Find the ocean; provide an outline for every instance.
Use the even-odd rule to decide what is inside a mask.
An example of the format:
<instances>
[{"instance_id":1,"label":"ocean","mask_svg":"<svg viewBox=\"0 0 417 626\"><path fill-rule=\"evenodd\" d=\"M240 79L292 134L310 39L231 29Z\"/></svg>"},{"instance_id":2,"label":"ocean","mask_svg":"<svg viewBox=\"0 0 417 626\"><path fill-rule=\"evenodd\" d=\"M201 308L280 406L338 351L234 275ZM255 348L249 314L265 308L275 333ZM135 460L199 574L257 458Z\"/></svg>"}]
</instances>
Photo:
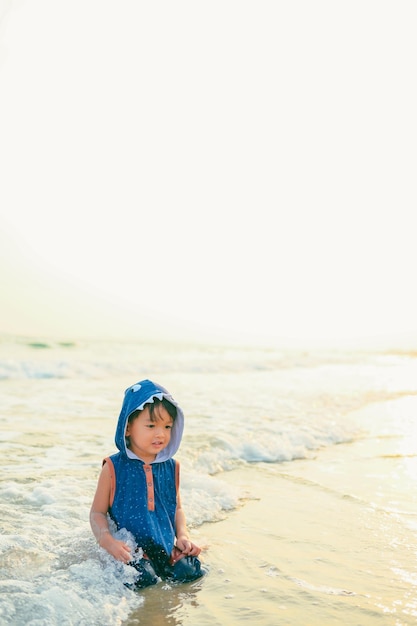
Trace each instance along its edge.
<instances>
[{"instance_id":1,"label":"ocean","mask_svg":"<svg viewBox=\"0 0 417 626\"><path fill-rule=\"evenodd\" d=\"M260 626L295 625L415 625L417 613L417 353L398 350L299 350L176 343L58 340L4 336L0 342L1 469L0 500L0 624L17 626L84 625L214 625L253 624ZM114 432L125 388L146 377L166 386L185 411L185 431L180 451L182 500L193 539L204 547L202 558L209 574L195 583L178 586L163 583L137 594L124 587L129 567L115 562L97 546L89 526L89 512L103 458L114 452Z\"/></svg>"}]
</instances>

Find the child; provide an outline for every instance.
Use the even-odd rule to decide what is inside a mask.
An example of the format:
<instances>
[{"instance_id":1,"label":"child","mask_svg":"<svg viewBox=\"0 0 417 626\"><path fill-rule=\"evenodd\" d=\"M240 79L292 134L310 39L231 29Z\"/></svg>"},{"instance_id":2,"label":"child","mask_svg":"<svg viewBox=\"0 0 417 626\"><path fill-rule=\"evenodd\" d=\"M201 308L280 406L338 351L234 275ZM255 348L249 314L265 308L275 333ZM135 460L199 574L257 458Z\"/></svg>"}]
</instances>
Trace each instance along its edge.
<instances>
[{"instance_id":1,"label":"child","mask_svg":"<svg viewBox=\"0 0 417 626\"><path fill-rule=\"evenodd\" d=\"M116 559L134 566L140 573L134 587L141 588L158 582L159 578L183 582L197 579L204 574L198 556L201 550L189 538L179 493L179 463L172 458L179 448L183 432L184 414L167 390L149 380L143 380L127 389L116 429L115 442L119 452L104 460L90 514L91 528L100 546ZM118 530L124 528L132 534L144 554L137 550L140 556L135 559L126 543L112 536L108 523L108 516L114 521Z\"/></svg>"}]
</instances>

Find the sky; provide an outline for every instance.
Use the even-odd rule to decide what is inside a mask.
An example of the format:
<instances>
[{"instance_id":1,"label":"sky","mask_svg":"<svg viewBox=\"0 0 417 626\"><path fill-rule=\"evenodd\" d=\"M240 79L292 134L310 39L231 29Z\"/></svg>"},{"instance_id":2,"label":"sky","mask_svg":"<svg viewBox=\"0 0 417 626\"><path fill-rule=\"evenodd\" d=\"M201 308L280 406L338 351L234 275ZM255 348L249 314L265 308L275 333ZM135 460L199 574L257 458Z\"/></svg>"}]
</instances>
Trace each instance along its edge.
<instances>
[{"instance_id":1,"label":"sky","mask_svg":"<svg viewBox=\"0 0 417 626\"><path fill-rule=\"evenodd\" d=\"M416 248L415 242L417 121L415 1L336 1L332 0L169 2L142 3L135 0L36 0L0 0L0 333L67 337L138 338L182 338L278 344L341 343L389 338L405 342L417 337Z\"/></svg>"}]
</instances>

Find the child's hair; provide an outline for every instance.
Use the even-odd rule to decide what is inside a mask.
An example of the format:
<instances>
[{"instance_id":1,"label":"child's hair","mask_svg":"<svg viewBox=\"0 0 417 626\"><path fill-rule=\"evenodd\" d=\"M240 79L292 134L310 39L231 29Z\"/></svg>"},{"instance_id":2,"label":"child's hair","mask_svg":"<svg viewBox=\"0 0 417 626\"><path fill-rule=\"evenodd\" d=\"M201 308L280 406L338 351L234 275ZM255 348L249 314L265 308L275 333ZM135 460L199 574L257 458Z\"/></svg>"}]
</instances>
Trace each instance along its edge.
<instances>
[{"instance_id":1,"label":"child's hair","mask_svg":"<svg viewBox=\"0 0 417 626\"><path fill-rule=\"evenodd\" d=\"M176 406L164 398L161 400L157 398L154 398L153 402L146 403L143 408L148 407L151 421L154 422L159 418L155 413L156 408L162 405L167 411L174 422L177 416L177 410ZM143 409L134 411L129 415L128 420L129 425L136 419Z\"/></svg>"}]
</instances>

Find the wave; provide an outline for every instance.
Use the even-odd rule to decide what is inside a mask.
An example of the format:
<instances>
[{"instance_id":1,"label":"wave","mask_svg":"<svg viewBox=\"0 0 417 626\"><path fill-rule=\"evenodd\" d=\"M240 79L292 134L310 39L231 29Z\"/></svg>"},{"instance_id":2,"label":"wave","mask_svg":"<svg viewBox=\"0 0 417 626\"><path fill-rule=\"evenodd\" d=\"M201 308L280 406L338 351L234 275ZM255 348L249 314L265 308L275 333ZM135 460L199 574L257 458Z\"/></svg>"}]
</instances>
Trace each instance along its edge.
<instances>
[{"instance_id":1,"label":"wave","mask_svg":"<svg viewBox=\"0 0 417 626\"><path fill-rule=\"evenodd\" d=\"M207 345L179 343L132 341L89 341L0 336L0 380L31 379L94 378L137 371L139 363L144 370L156 372L223 373L256 372L260 373L274 371L311 369L336 366L375 365L397 365L405 360L414 358L416 354L369 352L354 350L294 350L258 347Z\"/></svg>"}]
</instances>

